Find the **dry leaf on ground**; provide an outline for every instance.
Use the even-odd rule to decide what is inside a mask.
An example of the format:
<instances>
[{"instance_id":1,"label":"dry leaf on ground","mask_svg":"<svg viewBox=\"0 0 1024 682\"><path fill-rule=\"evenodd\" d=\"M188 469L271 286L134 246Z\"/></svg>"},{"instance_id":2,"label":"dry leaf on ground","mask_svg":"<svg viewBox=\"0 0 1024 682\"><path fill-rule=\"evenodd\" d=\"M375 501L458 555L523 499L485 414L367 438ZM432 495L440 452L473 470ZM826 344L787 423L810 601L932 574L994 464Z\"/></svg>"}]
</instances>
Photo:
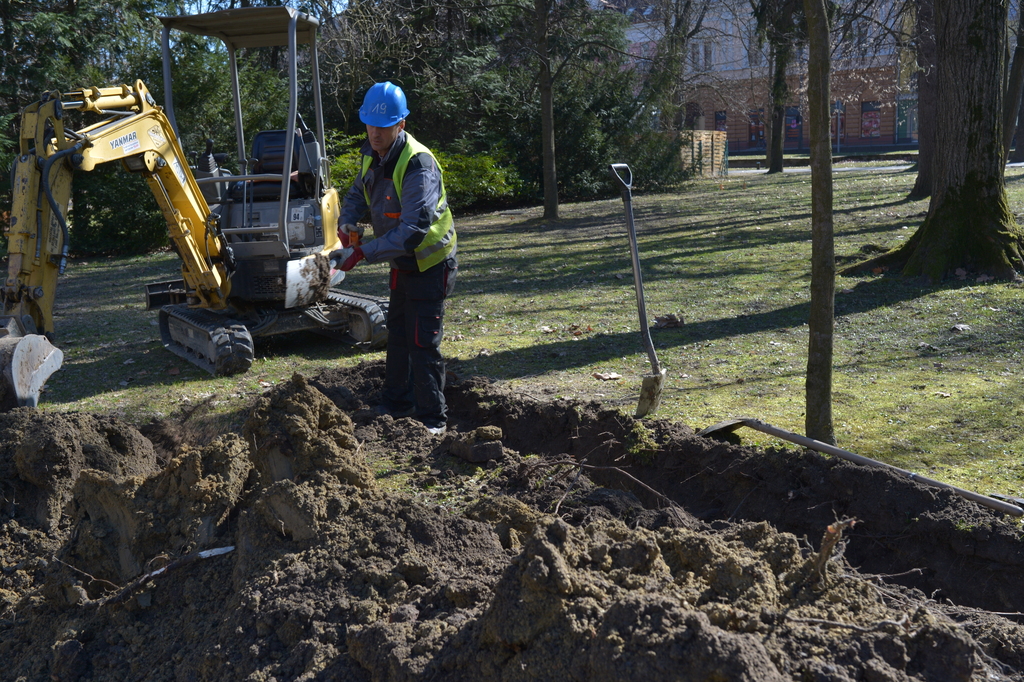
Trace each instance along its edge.
<instances>
[{"instance_id":1,"label":"dry leaf on ground","mask_svg":"<svg viewBox=\"0 0 1024 682\"><path fill-rule=\"evenodd\" d=\"M655 317L655 328L665 328L682 327L684 323L683 317L670 313L670 314Z\"/></svg>"}]
</instances>

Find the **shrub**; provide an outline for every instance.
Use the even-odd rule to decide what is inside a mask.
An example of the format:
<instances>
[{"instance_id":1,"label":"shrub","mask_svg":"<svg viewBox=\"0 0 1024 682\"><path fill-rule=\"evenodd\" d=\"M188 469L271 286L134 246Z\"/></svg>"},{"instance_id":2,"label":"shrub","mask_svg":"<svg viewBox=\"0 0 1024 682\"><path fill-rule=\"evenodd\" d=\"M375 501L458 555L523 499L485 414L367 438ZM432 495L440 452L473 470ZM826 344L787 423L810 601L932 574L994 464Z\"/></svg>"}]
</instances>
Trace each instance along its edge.
<instances>
[{"instance_id":1,"label":"shrub","mask_svg":"<svg viewBox=\"0 0 1024 682\"><path fill-rule=\"evenodd\" d=\"M365 138L364 136L347 136L336 131L326 133L325 145L326 149L325 153L332 159L330 166L330 177L335 188L336 187L343 197L359 173L361 165L361 159L360 148Z\"/></svg>"},{"instance_id":2,"label":"shrub","mask_svg":"<svg viewBox=\"0 0 1024 682\"><path fill-rule=\"evenodd\" d=\"M635 189L643 191L667 191L677 186L692 175L691 171L684 169L680 159L680 153L685 141L680 135L649 130L644 130L623 145L623 157L630 166L633 173Z\"/></svg>"},{"instance_id":3,"label":"shrub","mask_svg":"<svg viewBox=\"0 0 1024 682\"><path fill-rule=\"evenodd\" d=\"M455 210L471 208L488 208L506 206L520 200L524 193L524 184L513 166L489 154L473 154L434 152L444 174L444 180L450 206ZM360 136L346 136L335 133L328 136L327 147L333 159L330 167L331 179L343 196L355 179L361 167L362 159L359 150L364 138Z\"/></svg>"},{"instance_id":4,"label":"shrub","mask_svg":"<svg viewBox=\"0 0 1024 682\"><path fill-rule=\"evenodd\" d=\"M438 160L444 171L445 184L450 205L453 209L478 208L496 208L513 204L523 198L525 186L513 165L500 163L495 157L487 154L478 154L470 155L437 153Z\"/></svg>"}]
</instances>

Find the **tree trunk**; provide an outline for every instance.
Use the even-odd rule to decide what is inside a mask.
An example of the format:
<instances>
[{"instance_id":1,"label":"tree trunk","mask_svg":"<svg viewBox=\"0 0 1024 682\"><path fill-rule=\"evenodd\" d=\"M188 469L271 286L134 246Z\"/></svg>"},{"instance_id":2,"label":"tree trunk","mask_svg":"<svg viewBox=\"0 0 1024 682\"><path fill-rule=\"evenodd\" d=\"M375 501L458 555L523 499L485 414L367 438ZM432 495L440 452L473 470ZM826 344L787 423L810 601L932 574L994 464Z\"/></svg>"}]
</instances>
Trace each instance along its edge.
<instances>
[{"instance_id":1,"label":"tree trunk","mask_svg":"<svg viewBox=\"0 0 1024 682\"><path fill-rule=\"evenodd\" d=\"M783 172L783 158L785 139L785 132L784 128L786 107L789 94L788 84L786 80L786 71L789 63L790 47L780 45L773 49L775 58L773 78L771 93L772 104L770 146L768 152L768 174Z\"/></svg>"},{"instance_id":2,"label":"tree trunk","mask_svg":"<svg viewBox=\"0 0 1024 682\"><path fill-rule=\"evenodd\" d=\"M1020 163L1024 162L1024 139L1022 142L1016 145L1009 157L1009 162L1014 163ZM1018 121L1024 119L1024 97L1022 97L1021 105L1018 111L1017 118Z\"/></svg>"},{"instance_id":3,"label":"tree trunk","mask_svg":"<svg viewBox=\"0 0 1024 682\"><path fill-rule=\"evenodd\" d=\"M1024 87L1024 46L1022 42L1024 38L1024 13L1020 13L1024 8L1024 1L1018 6L1018 22L1017 39L1007 84L1006 95L1004 103L1003 116L1004 135L1003 139L1004 153L1004 159L1009 157L1010 150L1016 130L1019 110L1021 105L1021 94Z\"/></svg>"},{"instance_id":4,"label":"tree trunk","mask_svg":"<svg viewBox=\"0 0 1024 682\"><path fill-rule=\"evenodd\" d=\"M810 135L812 252L808 358L807 362L805 430L809 437L831 444L835 443L832 409L832 393L835 269L832 208L833 204L832 161L830 130L830 34L825 0L803 0L808 32L809 57L808 68L808 96Z\"/></svg>"},{"instance_id":5,"label":"tree trunk","mask_svg":"<svg viewBox=\"0 0 1024 682\"><path fill-rule=\"evenodd\" d=\"M902 274L936 282L960 268L1002 279L1016 278L1016 268L1024 269L1024 236L1008 206L1003 176L1003 138L1002 134L1003 72L1007 8L1005 0L935 0L937 63L937 100L943 104L936 114L932 194L928 214L922 225L903 247L872 261L854 266L851 271L883 264L902 268Z\"/></svg>"},{"instance_id":6,"label":"tree trunk","mask_svg":"<svg viewBox=\"0 0 1024 682\"><path fill-rule=\"evenodd\" d=\"M929 197L932 191L932 179L935 131L937 58L935 40L934 0L917 0L917 25L918 63L923 70L918 73L918 147L917 176L914 188L910 192L908 199L917 200Z\"/></svg>"},{"instance_id":7,"label":"tree trunk","mask_svg":"<svg viewBox=\"0 0 1024 682\"><path fill-rule=\"evenodd\" d=\"M656 11L662 14L662 37L658 42L658 55L652 67L649 82L659 94L657 106L660 111L660 124L664 130L676 132L683 130L685 118L683 85L686 81L687 54L691 37L700 31L708 0L670 0L666 2L655 3Z\"/></svg>"},{"instance_id":8,"label":"tree trunk","mask_svg":"<svg viewBox=\"0 0 1024 682\"><path fill-rule=\"evenodd\" d=\"M541 98L542 148L543 168L544 218L553 220L559 218L559 207L555 155L555 147L552 74L550 68L549 39L549 0L535 0L534 8L535 14L535 37L540 65L540 71L538 79Z\"/></svg>"}]
</instances>

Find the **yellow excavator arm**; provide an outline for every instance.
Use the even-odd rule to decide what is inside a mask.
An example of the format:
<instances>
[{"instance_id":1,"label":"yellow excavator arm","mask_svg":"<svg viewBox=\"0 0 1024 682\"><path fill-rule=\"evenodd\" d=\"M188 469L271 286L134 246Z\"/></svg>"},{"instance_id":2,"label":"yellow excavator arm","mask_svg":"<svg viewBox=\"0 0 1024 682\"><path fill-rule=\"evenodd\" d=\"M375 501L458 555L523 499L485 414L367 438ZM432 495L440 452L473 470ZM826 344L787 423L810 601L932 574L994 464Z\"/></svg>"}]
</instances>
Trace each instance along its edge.
<instances>
[{"instance_id":1,"label":"yellow excavator arm","mask_svg":"<svg viewBox=\"0 0 1024 682\"><path fill-rule=\"evenodd\" d=\"M201 308L221 309L226 307L231 284L221 254L221 243L208 206L189 167L172 126L143 83L137 80L134 85L105 88L92 87L66 93L51 93L23 110L19 151L13 171L13 203L8 233L9 271L2 292L4 315L20 319L27 333L53 333L52 313L57 279L66 267L69 237L67 217L73 171L89 171L103 163L120 160L127 170L143 174L165 217L172 242L181 258L184 282ZM65 113L71 109L98 114L102 120L76 131L65 129Z\"/></svg>"}]
</instances>

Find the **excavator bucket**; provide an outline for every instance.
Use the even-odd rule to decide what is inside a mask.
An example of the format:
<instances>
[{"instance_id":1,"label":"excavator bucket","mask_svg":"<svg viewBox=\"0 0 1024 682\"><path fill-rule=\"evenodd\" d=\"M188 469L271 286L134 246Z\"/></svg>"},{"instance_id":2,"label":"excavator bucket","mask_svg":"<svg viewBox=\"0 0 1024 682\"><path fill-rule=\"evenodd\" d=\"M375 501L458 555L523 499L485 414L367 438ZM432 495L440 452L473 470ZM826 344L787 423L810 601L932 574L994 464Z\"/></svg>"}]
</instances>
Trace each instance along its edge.
<instances>
[{"instance_id":1,"label":"excavator bucket","mask_svg":"<svg viewBox=\"0 0 1024 682\"><path fill-rule=\"evenodd\" d=\"M23 328L15 317L0 318L0 410L6 410L20 406L36 407L43 387L48 378L61 367L63 360L63 353L44 336L36 334L23 334Z\"/></svg>"}]
</instances>

